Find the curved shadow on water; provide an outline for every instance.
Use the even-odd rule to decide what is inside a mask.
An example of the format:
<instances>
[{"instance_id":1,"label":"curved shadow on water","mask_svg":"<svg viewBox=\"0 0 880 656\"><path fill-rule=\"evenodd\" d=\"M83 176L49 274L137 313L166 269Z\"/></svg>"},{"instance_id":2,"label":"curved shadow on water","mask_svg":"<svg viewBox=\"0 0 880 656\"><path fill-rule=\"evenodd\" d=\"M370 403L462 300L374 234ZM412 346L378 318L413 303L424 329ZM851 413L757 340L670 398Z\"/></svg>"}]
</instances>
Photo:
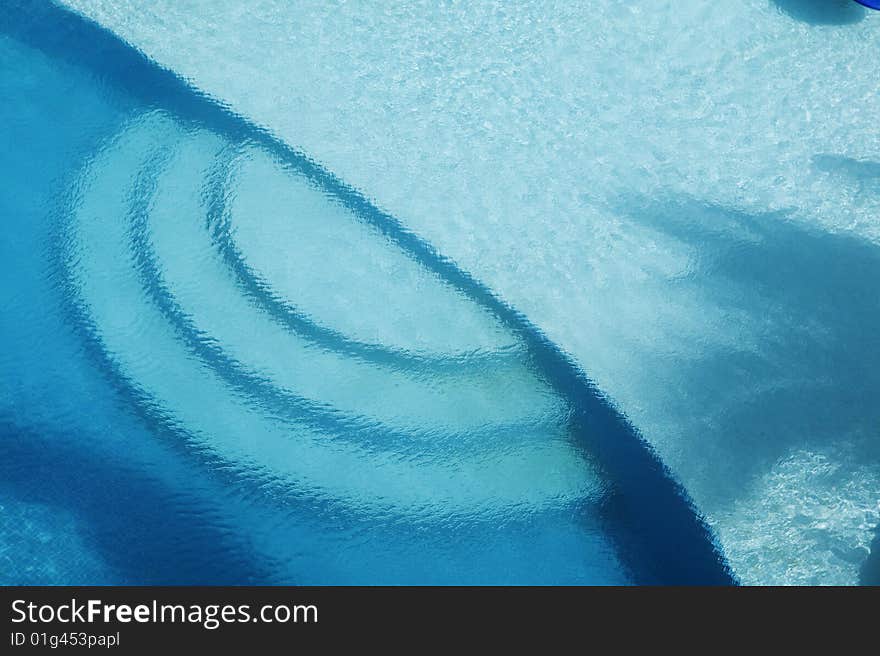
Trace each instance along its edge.
<instances>
[{"instance_id":1,"label":"curved shadow on water","mask_svg":"<svg viewBox=\"0 0 880 656\"><path fill-rule=\"evenodd\" d=\"M880 162L857 159L845 156L832 154L817 154L812 157L812 165L815 170L856 183L863 188L867 186L877 187L876 191L880 191Z\"/></svg>"},{"instance_id":2,"label":"curved shadow on water","mask_svg":"<svg viewBox=\"0 0 880 656\"><path fill-rule=\"evenodd\" d=\"M852 0L772 0L781 11L793 18L814 25L839 25L852 24L860 21L865 17L866 11L864 7Z\"/></svg>"},{"instance_id":3,"label":"curved shadow on water","mask_svg":"<svg viewBox=\"0 0 880 656\"><path fill-rule=\"evenodd\" d=\"M845 179L858 185L859 191L880 192L880 162L858 159L840 155L830 154L817 154L812 159L813 166L816 170ZM871 549L870 555L863 565L860 574L860 583L864 585L880 585L880 527L878 527Z\"/></svg>"},{"instance_id":4,"label":"curved shadow on water","mask_svg":"<svg viewBox=\"0 0 880 656\"><path fill-rule=\"evenodd\" d=\"M520 355L515 349L501 351L471 353L459 355L435 356L411 352L378 344L359 341L315 321L288 300L275 293L270 284L251 268L233 239L231 220L226 203L226 188L230 181L231 156L220 160L208 178L206 185L208 230L215 248L227 267L236 279L239 287L257 306L285 328L329 351L404 372L409 371L450 369L455 371L484 369L496 363L503 364Z\"/></svg>"},{"instance_id":5,"label":"curved shadow on water","mask_svg":"<svg viewBox=\"0 0 880 656\"><path fill-rule=\"evenodd\" d=\"M53 56L88 67L101 79L119 86L149 107L162 106L181 120L214 131L234 143L256 143L349 210L359 220L375 229L401 251L491 314L525 343L531 365L574 409L571 425L583 447L590 452L615 485L614 503L607 506L605 518L623 559L642 582L669 583L731 584L735 581L712 535L683 490L635 428L608 401L581 369L524 316L504 302L492 291L371 202L308 157L196 91L171 72L162 69L108 31L70 11L48 4L35 7L26 2L12 2L0 26L5 32ZM168 312L186 328L185 318L169 305ZM201 355L216 359L219 354L207 351Z\"/></svg>"},{"instance_id":6,"label":"curved shadow on water","mask_svg":"<svg viewBox=\"0 0 880 656\"><path fill-rule=\"evenodd\" d=\"M679 363L689 381L689 404L702 410L718 407L721 394L741 400L726 405L715 418L716 434L702 437L718 459L735 464L736 479L727 482L732 493L741 488L752 475L797 445L834 444L841 434L863 435L866 462L880 463L880 444L872 448L874 434L880 422L880 350L875 326L880 325L880 294L876 293L880 272L880 247L858 237L811 228L781 212L753 213L673 194L662 201L655 198L630 199L620 205L621 213L689 247L694 259L693 268L674 285L685 294L696 293L707 308L717 308L738 319L735 327L743 336L742 343L726 348L701 347L694 360Z\"/></svg>"},{"instance_id":7,"label":"curved shadow on water","mask_svg":"<svg viewBox=\"0 0 880 656\"><path fill-rule=\"evenodd\" d=\"M669 408L672 413L693 412L699 443L701 457L716 464L712 488L726 504L732 502L782 459L799 449L840 455L853 477L880 470L880 441L876 438L880 419L880 344L876 327L880 324L880 247L859 237L831 233L804 225L783 213L749 212L672 194L665 198L630 198L617 208L634 222L651 228L685 246L691 255L691 270L665 288L665 302L670 308L680 301L686 313L694 301L714 316L727 317L720 343L710 331L690 340L694 349L674 365L687 406ZM879 536L869 563L865 564L861 580L877 580ZM849 560L859 557L851 543L841 547L853 551L844 556ZM870 489L859 502L873 506ZM825 483L836 487L838 478ZM684 449L698 446L685 442Z\"/></svg>"},{"instance_id":8,"label":"curved shadow on water","mask_svg":"<svg viewBox=\"0 0 880 656\"><path fill-rule=\"evenodd\" d=\"M150 241L148 225L149 204L155 191L163 155L159 154L136 178L130 204L130 229L131 249L145 293L156 306L181 340L212 369L231 388L258 402L275 414L337 438L344 439L379 448L390 441L394 443L406 443L407 435L359 417L349 416L325 404L301 397L279 388L263 377L252 371L230 356L213 340L199 331L192 319L179 304L163 280L163 275Z\"/></svg>"}]
</instances>

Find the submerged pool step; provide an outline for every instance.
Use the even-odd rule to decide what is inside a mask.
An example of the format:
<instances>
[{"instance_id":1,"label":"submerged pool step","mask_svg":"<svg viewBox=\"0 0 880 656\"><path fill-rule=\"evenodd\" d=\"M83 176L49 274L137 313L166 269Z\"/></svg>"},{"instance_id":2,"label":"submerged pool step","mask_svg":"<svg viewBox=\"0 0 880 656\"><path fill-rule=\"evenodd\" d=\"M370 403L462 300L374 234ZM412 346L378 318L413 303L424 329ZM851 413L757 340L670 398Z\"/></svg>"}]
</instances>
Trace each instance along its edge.
<instances>
[{"instance_id":1,"label":"submerged pool step","mask_svg":"<svg viewBox=\"0 0 880 656\"><path fill-rule=\"evenodd\" d=\"M110 420L99 428L119 432L117 458L151 474L158 466L124 445L150 435L221 487L236 507L227 526L284 583L487 583L729 583L733 580L707 527L652 450L575 363L522 314L404 225L306 155L221 105L97 25L54 4L13 3L0 22L3 30L35 51L34 80L49 70L65 83L29 84L29 92L48 106L62 104L73 84L86 105L107 111L113 123L79 147L88 161L51 202L53 265L65 336L73 331L85 344L87 372L126 421L139 414L145 431L130 431ZM70 134L88 134L92 112L78 112L55 138L53 153L68 153Z\"/></svg>"},{"instance_id":2,"label":"submerged pool step","mask_svg":"<svg viewBox=\"0 0 880 656\"><path fill-rule=\"evenodd\" d=\"M525 367L523 359L504 352L493 359L484 351L473 364L466 355L433 355L418 368L399 369L393 362L364 361L315 342L273 316L240 289L205 229L205 210L199 178L181 186L187 176L207 173L211 165L202 161L215 149L202 138L184 141L162 174L148 210L143 210L136 250L162 289L157 289L197 341L208 335L229 361L229 368L240 370L239 380L263 391L263 399L289 400L300 411L337 411L355 419L344 426L347 431L375 423L405 431L412 437L421 436L420 449L431 448L430 442L450 437L467 441L476 430L504 429L508 445L553 422L565 422L566 408L548 387ZM263 230L270 235L297 217L280 201L273 214L262 214ZM350 272L340 268L336 287L344 291ZM467 315L468 304L459 298L460 310L450 309L448 316ZM333 259L337 249L329 242L321 259ZM372 248L391 252L387 243L374 238ZM285 260L308 260L294 251L280 257ZM461 331L454 320L446 322L447 333ZM308 249L304 239L290 238L288 243ZM351 232L362 232L361 226L348 217ZM454 338L465 344L469 329ZM325 217L318 215L312 221L322 226ZM447 291L432 280L439 292Z\"/></svg>"},{"instance_id":3,"label":"submerged pool step","mask_svg":"<svg viewBox=\"0 0 880 656\"><path fill-rule=\"evenodd\" d=\"M225 194L216 189L211 197L212 234L219 248L235 253L249 273L268 289L299 306L310 317L352 338L416 356L455 360L496 355L506 349L517 348L521 356L522 344L484 308L463 297L461 292L413 259L374 228L360 222L349 209L305 177L257 146L241 148L209 183L222 186Z\"/></svg>"},{"instance_id":4,"label":"submerged pool step","mask_svg":"<svg viewBox=\"0 0 880 656\"><path fill-rule=\"evenodd\" d=\"M143 403L198 449L298 495L330 501L359 510L370 508L423 518L487 512L496 517L529 509L566 508L600 496L606 484L570 438L566 403L529 369L526 357L511 359L513 335L497 342L502 352L498 362L481 356L482 367L465 366L468 352L486 352L479 346L468 350L464 336L456 336L463 348L451 357L463 366L402 370L333 352L298 335L241 294L208 233L203 180L226 145L207 130L192 134L163 114L149 114L133 122L94 159L83 175L83 192L70 227L76 237L69 263L90 328L125 381L140 393ZM468 314L467 299L459 297L457 310L442 282L427 276L434 286L420 292L429 305L433 289L451 317ZM264 215L265 230L270 233L287 218L281 213L277 219ZM486 335L504 336L504 328L491 325ZM386 240L374 239L374 248L393 249ZM343 267L336 285L346 285ZM426 361L444 359L436 350ZM363 229L351 218L352 231ZM456 323L445 317L448 331Z\"/></svg>"}]
</instances>

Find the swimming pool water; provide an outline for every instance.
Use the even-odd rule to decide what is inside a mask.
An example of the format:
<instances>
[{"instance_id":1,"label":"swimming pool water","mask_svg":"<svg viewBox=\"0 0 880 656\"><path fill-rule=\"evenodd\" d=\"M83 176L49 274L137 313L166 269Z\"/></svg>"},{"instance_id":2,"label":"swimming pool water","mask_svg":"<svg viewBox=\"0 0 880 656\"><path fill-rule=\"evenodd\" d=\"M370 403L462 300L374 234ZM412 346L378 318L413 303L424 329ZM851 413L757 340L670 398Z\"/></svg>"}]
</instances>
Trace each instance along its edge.
<instances>
[{"instance_id":1,"label":"swimming pool water","mask_svg":"<svg viewBox=\"0 0 880 656\"><path fill-rule=\"evenodd\" d=\"M338 6L328 3L129 3L68 2L247 119L232 115L152 66L100 28L64 11L15 3L6 20L5 112L13 147L3 154L17 193L1 198L19 226L4 247L21 271L4 291L18 312L3 326L9 508L40 501L34 532L49 536L51 525L119 580L253 580L311 582L633 582L731 580L699 515L705 514L740 580L760 583L857 582L880 516L877 418L877 280L876 68L864 66L878 46L876 19L854 3L540 3L503 7L481 2ZM94 490L129 486L164 508L180 521L143 530ZM68 459L89 476L29 477L21 471ZM215 565L169 564L160 556L178 549L216 554ZM300 148L374 199L370 201L293 148ZM75 480L79 497L56 499ZM143 562L120 554L138 548Z\"/></svg>"},{"instance_id":2,"label":"swimming pool water","mask_svg":"<svg viewBox=\"0 0 880 656\"><path fill-rule=\"evenodd\" d=\"M4 260L15 274L4 277L4 317L2 485L11 531L4 533L5 583L295 582L336 583L472 582L605 583L682 581L721 583L732 580L709 532L685 495L633 428L606 403L579 370L526 320L466 273L313 162L197 93L108 33L64 11L27 9L7 16L3 25L3 126L7 126Z\"/></svg>"}]
</instances>

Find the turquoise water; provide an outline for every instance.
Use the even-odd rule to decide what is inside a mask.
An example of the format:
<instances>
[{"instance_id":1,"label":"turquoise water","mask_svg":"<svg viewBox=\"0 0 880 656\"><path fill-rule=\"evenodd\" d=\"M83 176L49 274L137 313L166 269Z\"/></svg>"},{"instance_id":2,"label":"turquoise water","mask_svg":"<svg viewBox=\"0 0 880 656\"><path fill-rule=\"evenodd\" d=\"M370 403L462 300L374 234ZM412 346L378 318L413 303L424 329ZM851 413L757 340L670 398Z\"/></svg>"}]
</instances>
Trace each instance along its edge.
<instances>
[{"instance_id":1,"label":"turquoise water","mask_svg":"<svg viewBox=\"0 0 880 656\"><path fill-rule=\"evenodd\" d=\"M602 399L585 376L532 325L485 287L325 170L199 94L97 26L50 7L38 13L25 5L3 18L2 123L6 127L3 260L14 274L4 277L3 360L3 583L468 583L587 583L724 582L732 580L707 528L637 432Z\"/></svg>"},{"instance_id":2,"label":"turquoise water","mask_svg":"<svg viewBox=\"0 0 880 656\"><path fill-rule=\"evenodd\" d=\"M12 127L2 167L9 184L0 199L13 227L1 248L15 275L5 277L3 330L4 520L11 528L0 557L21 567L9 580L348 582L659 582L848 583L871 579L869 552L880 515L877 320L880 316L876 115L878 16L852 2L621 3L281 3L196 3L69 0L80 15L19 2L4 16L3 125Z\"/></svg>"}]
</instances>

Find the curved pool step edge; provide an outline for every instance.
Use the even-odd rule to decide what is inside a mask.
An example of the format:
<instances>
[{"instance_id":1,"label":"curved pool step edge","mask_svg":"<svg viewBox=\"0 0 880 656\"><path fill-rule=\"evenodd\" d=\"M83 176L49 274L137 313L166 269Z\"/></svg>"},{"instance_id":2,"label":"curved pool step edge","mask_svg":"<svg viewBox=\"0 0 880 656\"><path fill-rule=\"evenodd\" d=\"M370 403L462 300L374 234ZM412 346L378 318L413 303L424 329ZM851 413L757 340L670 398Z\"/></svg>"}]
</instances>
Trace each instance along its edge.
<instances>
[{"instance_id":1,"label":"curved pool step edge","mask_svg":"<svg viewBox=\"0 0 880 656\"><path fill-rule=\"evenodd\" d=\"M533 362L559 392L567 396L578 409L579 425L585 429L609 432L582 434L586 447L597 455L602 466L619 486L621 503L635 511L640 523L621 540L623 553L636 553L642 540L648 541L644 564L653 574L652 581L660 583L729 585L737 583L718 542L684 490L660 460L654 449L587 377L579 365L526 318L397 220L303 153L231 110L228 106L198 91L171 71L164 69L107 29L73 11L49 3L35 7L24 0L10 0L9 13L25 13L29 22L27 29L15 21L0 24L9 33L47 53L69 61L73 58L151 105L161 102L184 120L206 125L233 141L257 143L342 203L369 225L373 225L408 254L493 313L531 346ZM84 34L82 50L71 54L61 36L72 29Z\"/></svg>"}]
</instances>

